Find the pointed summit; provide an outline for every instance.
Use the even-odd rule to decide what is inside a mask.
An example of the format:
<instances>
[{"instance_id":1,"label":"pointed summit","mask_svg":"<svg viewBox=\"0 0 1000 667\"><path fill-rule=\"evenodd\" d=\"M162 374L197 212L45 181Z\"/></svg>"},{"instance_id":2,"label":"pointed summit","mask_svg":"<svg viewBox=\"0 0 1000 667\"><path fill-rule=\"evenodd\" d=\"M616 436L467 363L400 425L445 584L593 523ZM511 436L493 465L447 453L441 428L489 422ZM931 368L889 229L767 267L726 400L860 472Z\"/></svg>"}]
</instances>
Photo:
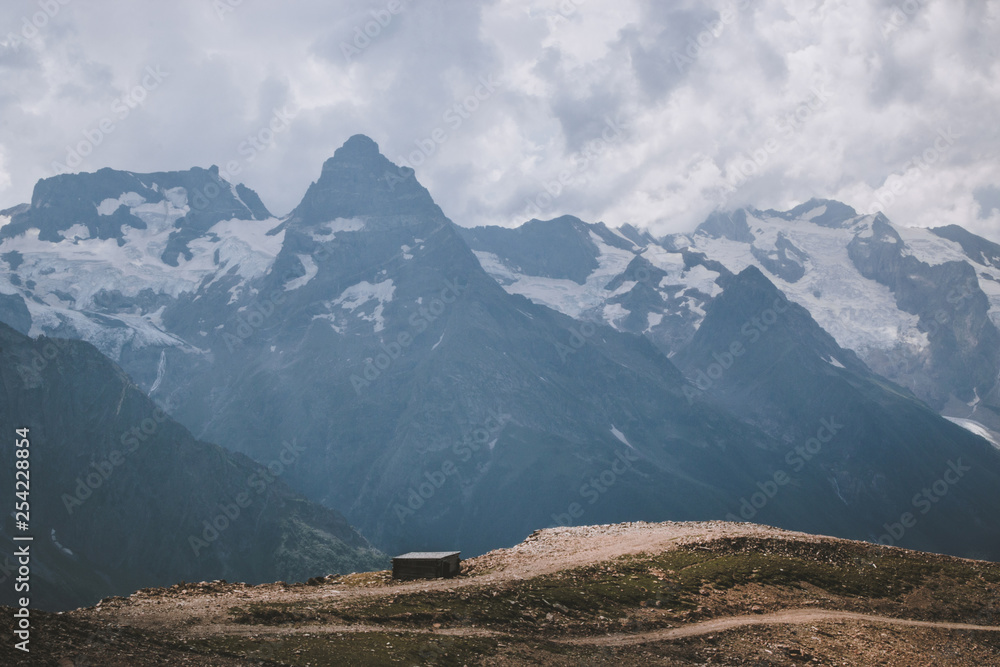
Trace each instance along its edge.
<instances>
[{"instance_id":1,"label":"pointed summit","mask_svg":"<svg viewBox=\"0 0 1000 667\"><path fill-rule=\"evenodd\" d=\"M335 151L334 157L327 161L327 164L337 159L344 160L370 160L380 156L379 146L375 141L363 134L358 134L350 137L340 148Z\"/></svg>"},{"instance_id":2,"label":"pointed summit","mask_svg":"<svg viewBox=\"0 0 1000 667\"><path fill-rule=\"evenodd\" d=\"M323 165L320 178L310 186L300 204L292 213L290 222L294 225L314 226L340 218L364 217L370 220L401 217L445 220L444 215L425 188L418 183L412 169L395 165L380 153L377 143L365 135L353 135Z\"/></svg>"}]
</instances>

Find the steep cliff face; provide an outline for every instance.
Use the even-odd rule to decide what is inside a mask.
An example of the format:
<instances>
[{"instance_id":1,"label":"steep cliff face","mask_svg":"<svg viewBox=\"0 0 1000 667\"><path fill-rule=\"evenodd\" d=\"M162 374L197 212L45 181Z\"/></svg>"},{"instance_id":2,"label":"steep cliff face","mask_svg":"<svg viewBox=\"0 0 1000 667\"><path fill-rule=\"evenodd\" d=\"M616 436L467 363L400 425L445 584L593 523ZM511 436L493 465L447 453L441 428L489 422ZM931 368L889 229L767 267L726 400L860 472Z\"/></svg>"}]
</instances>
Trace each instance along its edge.
<instances>
[{"instance_id":1,"label":"steep cliff face","mask_svg":"<svg viewBox=\"0 0 1000 667\"><path fill-rule=\"evenodd\" d=\"M904 241L883 216L878 215L872 223L870 235L857 235L847 246L849 257L862 275L890 288L900 310L917 316L928 341L927 360L928 373L936 382L926 398L938 409L944 408L951 397L976 407L984 397L996 398L997 370L1000 366L1000 334L990 316L990 301L982 289L975 269L967 261L949 261L933 265L920 260L909 251ZM991 400L982 406L987 414L992 414L991 424L1000 413Z\"/></svg>"}]
</instances>

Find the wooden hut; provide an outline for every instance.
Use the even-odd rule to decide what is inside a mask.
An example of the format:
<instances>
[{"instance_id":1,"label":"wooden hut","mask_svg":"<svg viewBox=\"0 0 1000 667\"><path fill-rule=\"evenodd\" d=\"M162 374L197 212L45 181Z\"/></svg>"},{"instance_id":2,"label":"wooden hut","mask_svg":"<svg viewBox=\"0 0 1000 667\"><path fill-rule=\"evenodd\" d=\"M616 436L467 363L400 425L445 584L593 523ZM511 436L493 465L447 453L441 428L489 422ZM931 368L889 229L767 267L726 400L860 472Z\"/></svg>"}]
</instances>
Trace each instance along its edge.
<instances>
[{"instance_id":1,"label":"wooden hut","mask_svg":"<svg viewBox=\"0 0 1000 667\"><path fill-rule=\"evenodd\" d=\"M411 552L392 558L393 572L393 578L398 579L446 578L456 576L460 571L460 552Z\"/></svg>"}]
</instances>

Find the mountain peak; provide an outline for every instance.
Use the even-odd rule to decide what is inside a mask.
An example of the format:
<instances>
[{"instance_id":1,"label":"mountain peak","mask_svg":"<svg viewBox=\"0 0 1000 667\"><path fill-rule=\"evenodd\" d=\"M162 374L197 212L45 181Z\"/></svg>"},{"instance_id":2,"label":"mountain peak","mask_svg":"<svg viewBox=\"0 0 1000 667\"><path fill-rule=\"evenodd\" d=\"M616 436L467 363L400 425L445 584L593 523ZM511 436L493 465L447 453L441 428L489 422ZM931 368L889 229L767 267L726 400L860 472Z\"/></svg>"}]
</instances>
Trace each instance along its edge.
<instances>
[{"instance_id":1,"label":"mountain peak","mask_svg":"<svg viewBox=\"0 0 1000 667\"><path fill-rule=\"evenodd\" d=\"M773 302L777 298L785 298L781 292L767 276L755 265L751 264L738 273L729 276L723 279L725 286L724 294L730 294L725 299L720 295L719 300L735 299L742 303L742 310L749 316L758 310ZM738 298L733 295L739 294Z\"/></svg>"},{"instance_id":2,"label":"mountain peak","mask_svg":"<svg viewBox=\"0 0 1000 667\"><path fill-rule=\"evenodd\" d=\"M382 156L378 144L373 140L365 135L358 134L351 137L324 162L322 169L323 175L329 171L335 172L340 167L346 165L360 166L362 165L375 168L384 168L388 160Z\"/></svg>"},{"instance_id":3,"label":"mountain peak","mask_svg":"<svg viewBox=\"0 0 1000 667\"><path fill-rule=\"evenodd\" d=\"M711 352L729 348L732 341L737 340L748 346L766 335L767 344L755 349L759 365L747 364L730 375L743 377L741 381L752 385L754 375L777 364L779 358L795 358L792 368L810 363L812 370L825 369L830 365L829 359L836 358L840 367L867 374L868 370L852 351L842 349L828 332L821 328L806 309L792 301L753 264L725 281L725 289L706 309L706 316L694 337L690 347L683 352L682 358L689 368L712 362Z\"/></svg>"},{"instance_id":4,"label":"mountain peak","mask_svg":"<svg viewBox=\"0 0 1000 667\"><path fill-rule=\"evenodd\" d=\"M363 134L355 134L350 137L337 152L349 152L362 154L366 153L375 155L381 153L378 144L368 136Z\"/></svg>"},{"instance_id":5,"label":"mountain peak","mask_svg":"<svg viewBox=\"0 0 1000 667\"><path fill-rule=\"evenodd\" d=\"M186 253L186 243L219 221L227 219L259 220L272 217L255 192L241 184L235 187L221 177L217 165L207 169L196 167L183 171L140 173L104 168L97 171L58 175L39 180L34 189L30 206L17 210L10 223L0 230L0 238L17 236L30 229L39 229L39 240L57 243L63 240L63 232L75 225L86 226L90 238L117 239L122 246L127 227L144 229L148 226L142 215L163 216L172 209L176 214L177 239L171 239L163 260L175 266L177 253ZM146 211L151 206L161 207L163 213Z\"/></svg>"},{"instance_id":6,"label":"mountain peak","mask_svg":"<svg viewBox=\"0 0 1000 667\"><path fill-rule=\"evenodd\" d=\"M827 227L843 227L848 220L855 218L858 214L856 210L850 206L838 201L826 199L813 198L795 207L783 214L786 219L804 219L816 224Z\"/></svg>"},{"instance_id":7,"label":"mountain peak","mask_svg":"<svg viewBox=\"0 0 1000 667\"><path fill-rule=\"evenodd\" d=\"M716 211L709 215L695 230L695 234L700 234L714 238L725 238L738 242L751 244L756 240L748 225L745 209L738 209L732 212L724 211Z\"/></svg>"},{"instance_id":8,"label":"mountain peak","mask_svg":"<svg viewBox=\"0 0 1000 667\"><path fill-rule=\"evenodd\" d=\"M749 265L742 271L735 275L735 279L747 285L750 285L756 288L768 290L777 290L773 283L769 280L757 266L753 265Z\"/></svg>"},{"instance_id":9,"label":"mountain peak","mask_svg":"<svg viewBox=\"0 0 1000 667\"><path fill-rule=\"evenodd\" d=\"M327 222L339 218L352 218L356 217L379 218L418 217L438 222L444 219L444 215L424 187L419 184L412 169L395 165L380 152L378 144L367 136L358 134L351 137L323 164L320 178L310 186L302 200L290 216L293 223L310 226Z\"/></svg>"}]
</instances>

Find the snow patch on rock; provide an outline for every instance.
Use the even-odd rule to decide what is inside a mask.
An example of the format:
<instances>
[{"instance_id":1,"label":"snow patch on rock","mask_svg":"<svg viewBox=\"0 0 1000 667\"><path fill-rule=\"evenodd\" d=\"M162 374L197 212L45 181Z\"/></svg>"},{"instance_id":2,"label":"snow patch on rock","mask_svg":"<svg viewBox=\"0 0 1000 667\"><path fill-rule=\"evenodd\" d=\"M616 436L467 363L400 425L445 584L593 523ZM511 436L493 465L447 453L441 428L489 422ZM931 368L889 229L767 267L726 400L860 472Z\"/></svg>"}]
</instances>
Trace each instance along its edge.
<instances>
[{"instance_id":1,"label":"snow patch on rock","mask_svg":"<svg viewBox=\"0 0 1000 667\"><path fill-rule=\"evenodd\" d=\"M338 233L360 231L365 228L365 220L362 218L337 218L333 220L316 226L317 231L311 232L311 236L314 241L321 242L328 242L333 240Z\"/></svg>"},{"instance_id":2,"label":"snow patch on rock","mask_svg":"<svg viewBox=\"0 0 1000 667\"><path fill-rule=\"evenodd\" d=\"M342 309L355 313L360 307L372 301L377 301L370 314L356 313L357 317L364 320L374 322L374 332L382 331L385 326L383 315L385 305L392 301L396 289L391 278L377 283L363 281L344 290L339 297L330 303L330 307L338 306Z\"/></svg>"},{"instance_id":3,"label":"snow patch on rock","mask_svg":"<svg viewBox=\"0 0 1000 667\"><path fill-rule=\"evenodd\" d=\"M305 274L286 283L284 287L284 291L291 291L302 287L310 282L318 274L318 267L312 257L306 254L296 254L305 271Z\"/></svg>"},{"instance_id":4,"label":"snow patch on rock","mask_svg":"<svg viewBox=\"0 0 1000 667\"><path fill-rule=\"evenodd\" d=\"M946 419L985 439L998 449L1000 449L1000 443L994 433L981 424L973 420L945 416Z\"/></svg>"},{"instance_id":5,"label":"snow patch on rock","mask_svg":"<svg viewBox=\"0 0 1000 667\"><path fill-rule=\"evenodd\" d=\"M123 205L131 209L145 203L146 199L137 193L133 192L125 192L117 198L110 198L104 199L101 203L96 206L98 213L103 216L110 216Z\"/></svg>"}]
</instances>

